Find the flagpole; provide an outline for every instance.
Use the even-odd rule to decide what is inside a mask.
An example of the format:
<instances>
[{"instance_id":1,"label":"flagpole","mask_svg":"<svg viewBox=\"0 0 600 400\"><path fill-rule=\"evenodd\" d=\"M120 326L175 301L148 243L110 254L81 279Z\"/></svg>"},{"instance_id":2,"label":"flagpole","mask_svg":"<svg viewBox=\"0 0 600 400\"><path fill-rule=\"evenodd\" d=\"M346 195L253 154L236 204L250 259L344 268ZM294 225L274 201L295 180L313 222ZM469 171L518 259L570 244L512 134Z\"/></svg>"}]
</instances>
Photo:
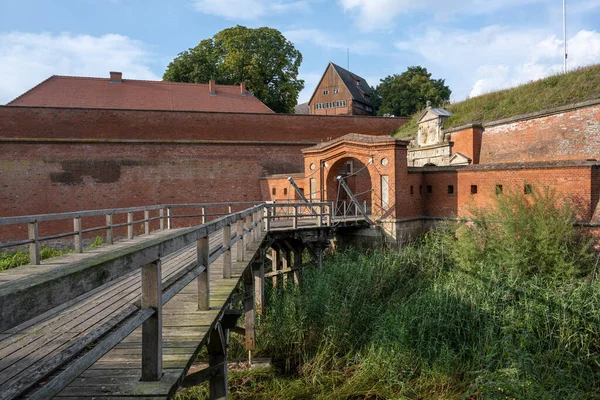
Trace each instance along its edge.
<instances>
[{"instance_id":1,"label":"flagpole","mask_svg":"<svg viewBox=\"0 0 600 400\"><path fill-rule=\"evenodd\" d=\"M567 41L566 20L566 0L563 0L563 28L564 48L564 73L568 72L567 71Z\"/></svg>"}]
</instances>

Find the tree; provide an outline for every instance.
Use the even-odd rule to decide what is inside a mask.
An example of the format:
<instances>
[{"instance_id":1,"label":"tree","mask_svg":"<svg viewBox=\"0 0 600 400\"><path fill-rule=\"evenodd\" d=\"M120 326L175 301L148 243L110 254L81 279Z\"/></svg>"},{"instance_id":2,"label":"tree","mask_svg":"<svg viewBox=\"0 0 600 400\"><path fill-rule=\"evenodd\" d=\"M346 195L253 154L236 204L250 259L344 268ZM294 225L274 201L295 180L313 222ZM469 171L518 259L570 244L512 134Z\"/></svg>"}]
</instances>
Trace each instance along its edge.
<instances>
[{"instance_id":1,"label":"tree","mask_svg":"<svg viewBox=\"0 0 600 400\"><path fill-rule=\"evenodd\" d=\"M426 68L419 66L410 66L405 73L390 75L383 79L377 88L377 92L381 97L381 104L378 113L380 115L390 114L400 117L409 117L426 106L427 101L431 101L433 105L439 106L448 101L452 92L445 84L445 79L432 79Z\"/></svg>"},{"instance_id":2,"label":"tree","mask_svg":"<svg viewBox=\"0 0 600 400\"><path fill-rule=\"evenodd\" d=\"M278 30L265 27L254 29L238 26L222 30L209 39L202 40L197 46L181 53L169 64L163 76L163 81L179 82L206 83L213 78L218 84L237 85L245 81L248 88L260 100L276 112L293 112L299 92L304 88L304 81L298 78L298 70L302 60L302 54Z\"/></svg>"}]
</instances>

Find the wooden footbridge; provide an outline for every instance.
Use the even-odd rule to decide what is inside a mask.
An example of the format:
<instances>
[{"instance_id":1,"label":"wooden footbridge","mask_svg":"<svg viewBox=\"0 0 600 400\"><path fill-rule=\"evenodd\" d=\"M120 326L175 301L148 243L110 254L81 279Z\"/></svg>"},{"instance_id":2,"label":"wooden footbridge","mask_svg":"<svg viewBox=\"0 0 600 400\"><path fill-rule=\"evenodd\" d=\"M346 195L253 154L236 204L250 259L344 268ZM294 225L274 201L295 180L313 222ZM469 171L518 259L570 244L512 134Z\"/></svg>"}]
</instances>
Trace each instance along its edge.
<instances>
[{"instance_id":1,"label":"wooden footbridge","mask_svg":"<svg viewBox=\"0 0 600 400\"><path fill-rule=\"evenodd\" d=\"M0 227L26 232L22 240L0 243L0 248L25 247L29 248L30 264L0 272L0 400L17 398L140 399L171 398L184 381L198 383L209 380L211 399L227 399L227 345L230 332L244 335L246 348L251 354L255 345L255 313L262 313L265 280L291 275L296 282L299 278L303 251L308 250L319 264L324 250L337 229L370 221L356 203L353 215L345 203L343 215L337 215L332 202L275 204L256 203L161 205L144 207L0 218ZM45 242L61 243L71 239L75 252L44 260L41 244ZM205 345L208 352L209 367L189 375L189 369ZM105 237L103 246L85 248L86 243L99 234ZM245 326L236 326L243 313Z\"/></svg>"}]
</instances>

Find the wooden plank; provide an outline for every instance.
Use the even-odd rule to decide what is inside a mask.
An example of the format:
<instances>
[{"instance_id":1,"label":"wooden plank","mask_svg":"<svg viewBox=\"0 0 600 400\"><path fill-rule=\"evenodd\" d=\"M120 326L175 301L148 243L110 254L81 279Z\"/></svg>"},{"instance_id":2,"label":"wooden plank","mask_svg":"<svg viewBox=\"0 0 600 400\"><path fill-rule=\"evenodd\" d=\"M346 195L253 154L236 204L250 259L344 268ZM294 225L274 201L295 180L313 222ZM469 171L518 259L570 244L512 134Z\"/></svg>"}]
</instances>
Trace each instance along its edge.
<instances>
[{"instance_id":1,"label":"wooden plank","mask_svg":"<svg viewBox=\"0 0 600 400\"><path fill-rule=\"evenodd\" d=\"M10 399L18 394L34 385L40 379L70 359L79 352L82 346L82 342L89 343L90 338L97 339L114 327L116 323L125 319L138 310L135 306L130 306L128 309L96 328L91 334L85 337L74 340L66 349L55 356L40 362L33 368L28 370L28 373L15 376L15 378L2 384L2 390L0 393L0 400ZM38 351L44 352L44 347Z\"/></svg>"},{"instance_id":2,"label":"wooden plank","mask_svg":"<svg viewBox=\"0 0 600 400\"><path fill-rule=\"evenodd\" d=\"M158 381L162 375L162 309L161 272L161 264L159 259L155 262L142 266L142 292L141 303L142 309L150 309L154 311L150 317L143 322L142 329L142 381Z\"/></svg>"},{"instance_id":3,"label":"wooden plank","mask_svg":"<svg viewBox=\"0 0 600 400\"><path fill-rule=\"evenodd\" d=\"M209 326L198 326L202 319L194 320L182 320L180 325L174 323L172 327L167 327L163 330L164 340L166 348L174 348L189 349L192 353L196 350L194 347L194 342L199 344L205 337L208 330ZM215 290L219 295L214 297L214 301L221 300L216 304L219 310L231 295L231 291L236 285L238 280L227 280L220 277L217 271L211 273L211 280L217 279L218 284L213 285ZM136 341L141 339L141 335L137 340L134 334L131 336L131 340L122 342L119 348L137 349L141 349L141 345ZM172 360L165 364L166 368L170 365L177 365L185 369L188 363L184 358L179 361ZM182 301L189 302L188 298L194 297L194 290L190 291L186 291L189 285L182 290ZM114 368L115 365L107 365L105 361L95 363L94 368L105 371L110 368ZM238 275L245 268L245 264L235 263L231 266ZM135 366L140 367L139 361L134 361L130 360L125 362L127 369L133 368ZM184 328L191 323L194 324L195 331ZM182 350L179 354L185 355L185 350ZM175 296L172 301L176 301L179 297ZM215 311L210 312L214 315L219 314ZM196 330L200 328L203 333ZM197 301L193 298L192 302Z\"/></svg>"},{"instance_id":4,"label":"wooden plank","mask_svg":"<svg viewBox=\"0 0 600 400\"><path fill-rule=\"evenodd\" d=\"M139 311L125 323L103 340L96 346L82 357L77 360L71 367L56 377L41 389L29 398L33 400L41 400L49 398L57 394L68 384L99 359L120 341L134 330L141 324L153 315L155 311L148 308Z\"/></svg>"},{"instance_id":5,"label":"wooden plank","mask_svg":"<svg viewBox=\"0 0 600 400\"><path fill-rule=\"evenodd\" d=\"M223 278L228 279L232 277L231 260L231 225L227 225L222 228L223 242L223 247L225 248L225 252L223 254Z\"/></svg>"},{"instance_id":6,"label":"wooden plank","mask_svg":"<svg viewBox=\"0 0 600 400\"><path fill-rule=\"evenodd\" d=\"M197 242L197 266L204 266L204 270L200 272L197 280L198 300L198 310L210 310L210 283L209 242L207 237L202 237Z\"/></svg>"}]
</instances>

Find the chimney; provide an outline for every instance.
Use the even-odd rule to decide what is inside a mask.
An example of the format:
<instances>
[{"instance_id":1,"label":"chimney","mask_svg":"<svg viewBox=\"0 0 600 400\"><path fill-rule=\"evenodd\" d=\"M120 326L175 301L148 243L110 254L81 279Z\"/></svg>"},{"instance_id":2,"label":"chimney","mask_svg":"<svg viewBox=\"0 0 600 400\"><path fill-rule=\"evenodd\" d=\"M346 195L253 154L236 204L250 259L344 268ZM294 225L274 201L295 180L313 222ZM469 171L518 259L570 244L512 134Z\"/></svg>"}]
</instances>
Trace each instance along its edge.
<instances>
[{"instance_id":1,"label":"chimney","mask_svg":"<svg viewBox=\"0 0 600 400\"><path fill-rule=\"evenodd\" d=\"M241 94L242 96L246 96L246 90L247 92L246 86L247 85L243 82L240 83L240 88Z\"/></svg>"},{"instance_id":2,"label":"chimney","mask_svg":"<svg viewBox=\"0 0 600 400\"><path fill-rule=\"evenodd\" d=\"M215 80L211 79L209 82L209 90L210 96L215 96L216 94L215 87L216 85Z\"/></svg>"},{"instance_id":3,"label":"chimney","mask_svg":"<svg viewBox=\"0 0 600 400\"><path fill-rule=\"evenodd\" d=\"M111 71L110 74L110 83L122 83L122 72L117 72Z\"/></svg>"}]
</instances>

